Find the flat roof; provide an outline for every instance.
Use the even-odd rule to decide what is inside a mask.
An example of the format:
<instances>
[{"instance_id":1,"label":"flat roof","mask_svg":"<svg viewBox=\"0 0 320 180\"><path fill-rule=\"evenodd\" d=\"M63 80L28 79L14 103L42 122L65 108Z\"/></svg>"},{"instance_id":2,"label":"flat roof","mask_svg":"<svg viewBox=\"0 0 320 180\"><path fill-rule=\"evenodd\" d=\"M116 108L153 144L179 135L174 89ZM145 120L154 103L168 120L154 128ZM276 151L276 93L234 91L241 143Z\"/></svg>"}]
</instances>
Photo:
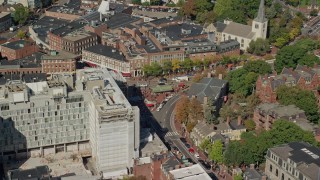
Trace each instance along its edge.
<instances>
[{"instance_id":1,"label":"flat roof","mask_svg":"<svg viewBox=\"0 0 320 180\"><path fill-rule=\"evenodd\" d=\"M107 21L106 22L106 23L108 27L108 28L113 29L114 29L125 26L126 25L137 21L141 19L140 18L134 17L130 15L123 13L118 13L113 16Z\"/></svg>"},{"instance_id":2,"label":"flat roof","mask_svg":"<svg viewBox=\"0 0 320 180\"><path fill-rule=\"evenodd\" d=\"M8 42L1 45L2 46L12 49L19 50L17 49L21 49L25 47L25 45L30 45L31 43L30 41L22 40L18 40L16 41Z\"/></svg>"},{"instance_id":3,"label":"flat roof","mask_svg":"<svg viewBox=\"0 0 320 180\"><path fill-rule=\"evenodd\" d=\"M81 31L79 32L78 30L77 32L73 32L65 36L64 35L64 39L71 41L78 41L85 38L93 36L95 36L95 34L90 32Z\"/></svg>"},{"instance_id":4,"label":"flat roof","mask_svg":"<svg viewBox=\"0 0 320 180\"><path fill-rule=\"evenodd\" d=\"M8 15L11 15L11 12L0 12L0 18L2 18Z\"/></svg>"},{"instance_id":5,"label":"flat roof","mask_svg":"<svg viewBox=\"0 0 320 180\"><path fill-rule=\"evenodd\" d=\"M82 12L80 10L81 0L68 0L68 2L63 4L64 5L61 5L53 6L47 9L47 11L58 12L68 14L81 14Z\"/></svg>"},{"instance_id":6,"label":"flat roof","mask_svg":"<svg viewBox=\"0 0 320 180\"><path fill-rule=\"evenodd\" d=\"M45 54L41 56L41 60L56 60L71 59L78 57L78 56L68 52L64 51L52 51L52 54Z\"/></svg>"},{"instance_id":7,"label":"flat roof","mask_svg":"<svg viewBox=\"0 0 320 180\"><path fill-rule=\"evenodd\" d=\"M208 175L200 165L201 164L196 164L189 167L182 168L169 171L169 173L173 175L174 179L189 180L211 180L210 176Z\"/></svg>"},{"instance_id":8,"label":"flat roof","mask_svg":"<svg viewBox=\"0 0 320 180\"><path fill-rule=\"evenodd\" d=\"M120 61L124 61L125 59L125 57L116 49L110 46L106 46L99 44L98 45L92 46L84 50L86 51L101 55L115 59Z\"/></svg>"}]
</instances>

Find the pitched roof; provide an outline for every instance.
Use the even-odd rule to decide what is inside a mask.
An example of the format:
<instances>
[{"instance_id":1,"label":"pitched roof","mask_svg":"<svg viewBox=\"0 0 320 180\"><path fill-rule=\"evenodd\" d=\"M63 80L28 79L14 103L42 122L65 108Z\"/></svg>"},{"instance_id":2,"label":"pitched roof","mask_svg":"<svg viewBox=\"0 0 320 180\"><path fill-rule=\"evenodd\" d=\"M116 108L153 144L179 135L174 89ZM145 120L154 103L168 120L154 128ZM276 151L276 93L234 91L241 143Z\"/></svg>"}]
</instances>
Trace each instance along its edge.
<instances>
[{"instance_id":1,"label":"pitched roof","mask_svg":"<svg viewBox=\"0 0 320 180\"><path fill-rule=\"evenodd\" d=\"M202 102L204 97L213 97L216 99L219 95L221 91L221 90L227 83L227 81L214 78L203 78L200 82L192 84L188 92L187 91L188 96L196 96L199 101Z\"/></svg>"},{"instance_id":2,"label":"pitched roof","mask_svg":"<svg viewBox=\"0 0 320 180\"><path fill-rule=\"evenodd\" d=\"M283 160L287 162L288 158L297 164L297 170L307 176L311 179L318 179L320 176L320 149L307 143L303 142L291 142L293 143L284 144L270 149L270 152L271 151L281 158Z\"/></svg>"},{"instance_id":3,"label":"pitched roof","mask_svg":"<svg viewBox=\"0 0 320 180\"><path fill-rule=\"evenodd\" d=\"M230 34L241 37L251 39L255 34L256 33L252 32L252 27L247 25L242 24L233 22L230 22L225 28L223 32L229 34Z\"/></svg>"}]
</instances>

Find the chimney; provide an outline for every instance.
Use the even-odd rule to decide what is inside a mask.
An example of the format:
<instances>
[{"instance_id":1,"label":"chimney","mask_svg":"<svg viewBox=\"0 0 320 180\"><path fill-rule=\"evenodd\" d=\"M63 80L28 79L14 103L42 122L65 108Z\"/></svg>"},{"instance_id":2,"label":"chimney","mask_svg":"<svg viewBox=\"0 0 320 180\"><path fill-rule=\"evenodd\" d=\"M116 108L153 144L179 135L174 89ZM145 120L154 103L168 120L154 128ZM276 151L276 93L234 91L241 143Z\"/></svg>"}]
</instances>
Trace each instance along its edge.
<instances>
[{"instance_id":1,"label":"chimney","mask_svg":"<svg viewBox=\"0 0 320 180\"><path fill-rule=\"evenodd\" d=\"M255 169L255 164L250 164L250 169L253 169L251 170Z\"/></svg>"},{"instance_id":2,"label":"chimney","mask_svg":"<svg viewBox=\"0 0 320 180\"><path fill-rule=\"evenodd\" d=\"M211 77L211 72L208 72L207 77L207 78L211 78L212 76Z\"/></svg>"},{"instance_id":3,"label":"chimney","mask_svg":"<svg viewBox=\"0 0 320 180\"><path fill-rule=\"evenodd\" d=\"M221 81L223 79L223 75L221 74L220 73L218 77Z\"/></svg>"},{"instance_id":4,"label":"chimney","mask_svg":"<svg viewBox=\"0 0 320 180\"><path fill-rule=\"evenodd\" d=\"M226 121L227 125L231 124L230 123L230 118L228 116Z\"/></svg>"},{"instance_id":5,"label":"chimney","mask_svg":"<svg viewBox=\"0 0 320 180\"><path fill-rule=\"evenodd\" d=\"M238 116L238 120L237 118L238 122L238 126L240 126L242 124L242 120L241 116Z\"/></svg>"},{"instance_id":6,"label":"chimney","mask_svg":"<svg viewBox=\"0 0 320 180\"><path fill-rule=\"evenodd\" d=\"M203 102L204 105L206 106L208 103L208 98L209 97L205 96Z\"/></svg>"}]
</instances>

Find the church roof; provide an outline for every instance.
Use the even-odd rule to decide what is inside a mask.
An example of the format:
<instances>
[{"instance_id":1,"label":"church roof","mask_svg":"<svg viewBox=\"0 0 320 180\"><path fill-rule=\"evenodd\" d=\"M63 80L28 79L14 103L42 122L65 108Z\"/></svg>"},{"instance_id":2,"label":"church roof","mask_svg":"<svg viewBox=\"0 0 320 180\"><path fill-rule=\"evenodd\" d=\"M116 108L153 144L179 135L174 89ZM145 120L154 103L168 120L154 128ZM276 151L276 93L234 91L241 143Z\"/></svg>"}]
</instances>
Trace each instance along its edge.
<instances>
[{"instance_id":1,"label":"church roof","mask_svg":"<svg viewBox=\"0 0 320 180\"><path fill-rule=\"evenodd\" d=\"M239 24L241 23L230 22L225 28L223 32L229 34L231 34L237 36L246 38L251 39L254 37L255 33L253 32L252 31L252 27L247 25Z\"/></svg>"}]
</instances>

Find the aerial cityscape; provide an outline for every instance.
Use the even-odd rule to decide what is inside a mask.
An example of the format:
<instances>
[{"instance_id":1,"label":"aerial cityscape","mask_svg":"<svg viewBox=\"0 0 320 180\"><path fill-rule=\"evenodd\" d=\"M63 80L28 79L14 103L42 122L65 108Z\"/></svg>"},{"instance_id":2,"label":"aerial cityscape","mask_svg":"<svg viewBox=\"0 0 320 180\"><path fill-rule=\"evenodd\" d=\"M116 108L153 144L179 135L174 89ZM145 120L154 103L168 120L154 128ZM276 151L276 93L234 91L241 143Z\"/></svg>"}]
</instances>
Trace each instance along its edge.
<instances>
[{"instance_id":1,"label":"aerial cityscape","mask_svg":"<svg viewBox=\"0 0 320 180\"><path fill-rule=\"evenodd\" d=\"M242 180L320 180L320 0L53 0L0 0L0 180Z\"/></svg>"}]
</instances>

